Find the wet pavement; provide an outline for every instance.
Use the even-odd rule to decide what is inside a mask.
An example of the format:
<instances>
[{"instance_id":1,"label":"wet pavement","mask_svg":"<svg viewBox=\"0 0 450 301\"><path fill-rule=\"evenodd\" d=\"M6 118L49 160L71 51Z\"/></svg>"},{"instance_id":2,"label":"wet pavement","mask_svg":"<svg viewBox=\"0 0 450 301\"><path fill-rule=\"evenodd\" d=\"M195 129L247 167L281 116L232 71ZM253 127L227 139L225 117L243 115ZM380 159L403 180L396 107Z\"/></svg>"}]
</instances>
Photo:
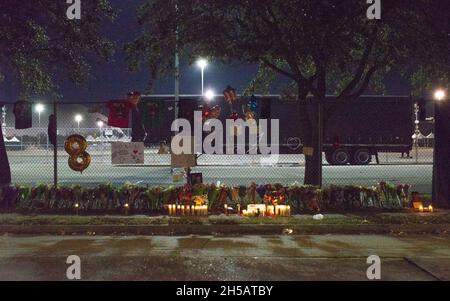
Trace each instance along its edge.
<instances>
[{"instance_id":1,"label":"wet pavement","mask_svg":"<svg viewBox=\"0 0 450 301\"><path fill-rule=\"evenodd\" d=\"M281 235L224 237L218 236L14 236L4 235L0 237L0 280L66 280L66 269L70 266L66 262L68 255L78 255L81 260L81 280L367 280L366 271L369 266L365 261L369 255L378 255L381 259L381 280L450 280L450 235L413 235L403 236L371 235Z\"/></svg>"}]
</instances>

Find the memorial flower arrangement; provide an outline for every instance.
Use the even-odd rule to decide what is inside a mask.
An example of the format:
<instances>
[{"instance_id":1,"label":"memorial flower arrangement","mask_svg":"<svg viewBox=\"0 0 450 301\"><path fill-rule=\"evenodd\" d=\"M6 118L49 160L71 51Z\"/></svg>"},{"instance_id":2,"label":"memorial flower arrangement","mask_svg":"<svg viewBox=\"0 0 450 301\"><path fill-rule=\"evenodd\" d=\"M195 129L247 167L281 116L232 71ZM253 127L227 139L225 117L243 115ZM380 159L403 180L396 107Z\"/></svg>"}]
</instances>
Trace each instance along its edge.
<instances>
[{"instance_id":1,"label":"memorial flower arrangement","mask_svg":"<svg viewBox=\"0 0 450 301\"><path fill-rule=\"evenodd\" d=\"M52 185L42 184L35 186L29 186L19 185L0 188L0 211L5 212L44 213L56 213L79 214L117 213L166 214L168 205L207 206L209 213L224 213L224 206L234 212L245 207L250 204L263 204L272 206L281 205L287 205L291 207L293 213L310 213L328 211L342 211L365 210L372 208L387 209L397 209L410 207L409 190L410 186L406 184L397 185L381 182L371 187L353 186L341 186L331 185L320 189L314 186L302 185L296 183L286 186L279 184L258 185L253 182L246 186L229 186L213 184L201 184L163 187L159 186L153 187L128 184L117 186L110 184L104 184L92 187L83 187L79 185L53 187Z\"/></svg>"}]
</instances>

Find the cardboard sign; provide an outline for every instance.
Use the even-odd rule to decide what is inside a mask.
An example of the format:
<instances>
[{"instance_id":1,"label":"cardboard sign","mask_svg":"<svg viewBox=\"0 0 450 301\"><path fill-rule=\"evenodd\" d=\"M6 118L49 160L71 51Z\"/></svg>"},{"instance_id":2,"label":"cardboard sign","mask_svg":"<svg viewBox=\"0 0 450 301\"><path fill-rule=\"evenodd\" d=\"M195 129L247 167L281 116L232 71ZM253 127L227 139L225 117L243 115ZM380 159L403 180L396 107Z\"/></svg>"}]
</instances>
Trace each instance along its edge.
<instances>
[{"instance_id":1,"label":"cardboard sign","mask_svg":"<svg viewBox=\"0 0 450 301\"><path fill-rule=\"evenodd\" d=\"M196 166L196 155L194 154L181 154L179 155L171 154L171 167L176 168L183 168L192 167Z\"/></svg>"},{"instance_id":2,"label":"cardboard sign","mask_svg":"<svg viewBox=\"0 0 450 301\"><path fill-rule=\"evenodd\" d=\"M177 154L171 153L171 167L174 168L185 168L192 167L196 166L196 154L194 154L194 137L187 137L185 136L182 141L185 142L185 141L189 141L191 146L191 153L189 154Z\"/></svg>"},{"instance_id":3,"label":"cardboard sign","mask_svg":"<svg viewBox=\"0 0 450 301\"><path fill-rule=\"evenodd\" d=\"M112 156L111 157L113 165L122 164L144 164L144 142L112 142L111 145Z\"/></svg>"}]
</instances>

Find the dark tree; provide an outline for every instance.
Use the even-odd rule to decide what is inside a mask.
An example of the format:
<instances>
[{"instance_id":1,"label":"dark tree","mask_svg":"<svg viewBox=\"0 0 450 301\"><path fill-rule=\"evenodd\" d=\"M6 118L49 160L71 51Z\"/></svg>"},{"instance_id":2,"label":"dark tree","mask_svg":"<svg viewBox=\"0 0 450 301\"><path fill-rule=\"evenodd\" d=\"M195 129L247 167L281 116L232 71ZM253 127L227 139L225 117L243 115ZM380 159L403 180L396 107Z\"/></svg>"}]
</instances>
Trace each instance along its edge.
<instances>
[{"instance_id":1,"label":"dark tree","mask_svg":"<svg viewBox=\"0 0 450 301\"><path fill-rule=\"evenodd\" d=\"M101 32L101 26L104 21L112 20L115 14L107 0L96 0L82 1L81 20L68 20L66 13L69 6L66 1L44 0L23 1L11 0L1 0L0 5L0 82L5 81L17 84L22 97L28 97L32 95L45 95L57 96L59 82L67 78L78 84L84 83L89 74L90 62L102 60L110 58L113 52L113 46L112 42L104 38ZM6 151L2 136L0 134L0 185L10 184L11 179L10 170Z\"/></svg>"},{"instance_id":2,"label":"dark tree","mask_svg":"<svg viewBox=\"0 0 450 301\"><path fill-rule=\"evenodd\" d=\"M1 0L0 5L0 80L18 83L21 95L25 97L33 94L42 95L57 92L57 83L67 78L79 84L84 83L89 74L91 62L110 58L113 53L113 43L104 37L101 31L101 25L106 21L112 21L116 14L109 4L108 0L99 0L81 1L81 20L69 20L65 14L69 6L66 1L44 0L23 1L7 0Z\"/></svg>"},{"instance_id":3,"label":"dark tree","mask_svg":"<svg viewBox=\"0 0 450 301\"><path fill-rule=\"evenodd\" d=\"M138 17L143 30L142 35L126 47L131 68L137 69L143 66L149 69L152 76L167 74L173 70L173 57L177 44L182 54L190 57L207 56L225 62L237 60L247 63L261 64L264 77L268 71L285 76L292 81L298 100L322 104L327 93L334 93L342 101L356 98L370 86L376 88L387 71L395 70L408 74L420 69L433 68L438 77L448 73L448 38L444 24L445 2L425 0L411 1L382 1L381 20L370 20L365 16L369 6L366 1L356 0L343 1L321 0L187 0L181 1L149 0L139 10ZM306 157L305 184L321 184L321 147L319 130L326 122L330 112L322 112L321 127L316 113L306 113L301 116L304 146L313 148L314 154Z\"/></svg>"}]
</instances>

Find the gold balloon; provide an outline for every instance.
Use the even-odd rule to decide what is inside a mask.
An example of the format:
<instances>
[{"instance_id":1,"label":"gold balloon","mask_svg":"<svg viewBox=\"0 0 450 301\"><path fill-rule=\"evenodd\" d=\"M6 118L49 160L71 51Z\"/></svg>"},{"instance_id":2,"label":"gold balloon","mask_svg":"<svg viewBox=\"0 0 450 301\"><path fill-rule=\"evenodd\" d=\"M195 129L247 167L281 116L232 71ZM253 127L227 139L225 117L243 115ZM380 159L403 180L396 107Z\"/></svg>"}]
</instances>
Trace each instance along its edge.
<instances>
[{"instance_id":1,"label":"gold balloon","mask_svg":"<svg viewBox=\"0 0 450 301\"><path fill-rule=\"evenodd\" d=\"M65 150L70 156L68 160L68 165L72 170L81 172L87 168L90 164L91 158L90 154L86 152L87 145L87 141L83 136L76 134L68 136L65 142Z\"/></svg>"},{"instance_id":2,"label":"gold balloon","mask_svg":"<svg viewBox=\"0 0 450 301\"><path fill-rule=\"evenodd\" d=\"M81 153L76 156L70 156L68 162L70 168L75 171L81 172L87 168L90 164L91 160L91 156L88 152L84 152L82 153Z\"/></svg>"},{"instance_id":3,"label":"gold balloon","mask_svg":"<svg viewBox=\"0 0 450 301\"><path fill-rule=\"evenodd\" d=\"M86 150L87 146L87 142L85 138L83 136L76 134L72 135L70 135L65 141L65 150L69 155L74 154L80 153Z\"/></svg>"}]
</instances>

